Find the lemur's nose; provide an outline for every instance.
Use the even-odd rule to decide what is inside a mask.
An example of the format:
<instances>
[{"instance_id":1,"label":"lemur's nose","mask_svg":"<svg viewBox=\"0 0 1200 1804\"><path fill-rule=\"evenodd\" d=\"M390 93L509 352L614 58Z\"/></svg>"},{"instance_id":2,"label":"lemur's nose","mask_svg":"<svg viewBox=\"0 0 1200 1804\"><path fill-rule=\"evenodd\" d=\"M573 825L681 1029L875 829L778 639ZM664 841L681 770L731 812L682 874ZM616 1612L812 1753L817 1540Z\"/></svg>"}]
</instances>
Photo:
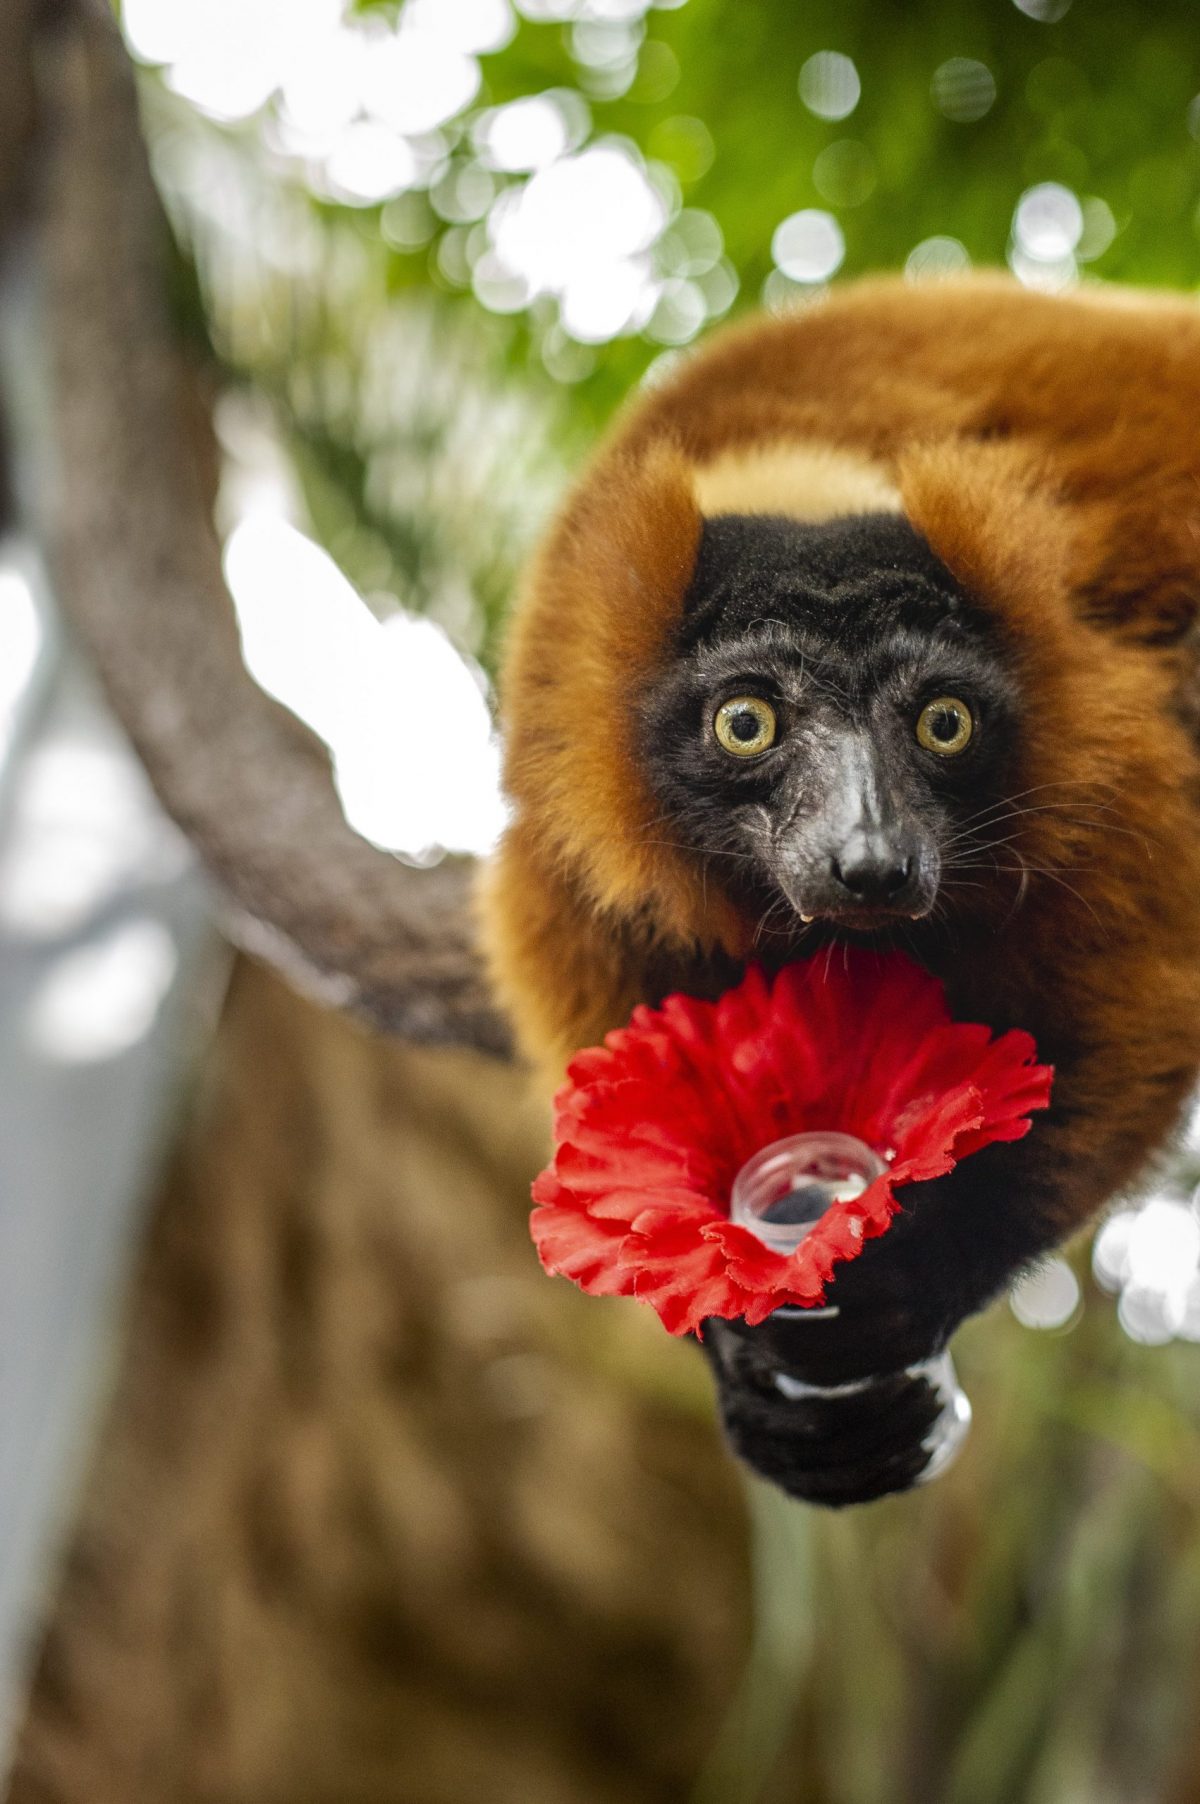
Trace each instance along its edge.
<instances>
[{"instance_id":1,"label":"lemur's nose","mask_svg":"<svg viewBox=\"0 0 1200 1804\"><path fill-rule=\"evenodd\" d=\"M831 858L832 875L839 886L860 901L871 903L891 900L909 881L913 873L914 860L911 856L903 857L892 847L863 848Z\"/></svg>"}]
</instances>

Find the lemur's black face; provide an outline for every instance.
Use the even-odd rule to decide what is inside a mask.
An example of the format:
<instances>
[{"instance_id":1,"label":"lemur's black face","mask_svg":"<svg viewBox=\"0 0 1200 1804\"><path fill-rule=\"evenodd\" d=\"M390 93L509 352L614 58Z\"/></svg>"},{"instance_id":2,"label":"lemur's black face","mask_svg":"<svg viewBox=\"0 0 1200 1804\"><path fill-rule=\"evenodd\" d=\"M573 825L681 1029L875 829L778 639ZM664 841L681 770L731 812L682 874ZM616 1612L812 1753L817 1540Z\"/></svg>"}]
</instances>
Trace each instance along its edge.
<instances>
[{"instance_id":1,"label":"lemur's black face","mask_svg":"<svg viewBox=\"0 0 1200 1804\"><path fill-rule=\"evenodd\" d=\"M844 930L867 931L931 915L942 889L996 881L994 870L961 868L971 823L1006 792L1015 762L1016 687L988 624L917 532L902 517L879 514L810 525L775 517L721 516L706 522L673 667L642 705L642 744L663 816L663 833L712 861L727 889L763 908L782 897L802 920L823 919Z\"/></svg>"}]
</instances>

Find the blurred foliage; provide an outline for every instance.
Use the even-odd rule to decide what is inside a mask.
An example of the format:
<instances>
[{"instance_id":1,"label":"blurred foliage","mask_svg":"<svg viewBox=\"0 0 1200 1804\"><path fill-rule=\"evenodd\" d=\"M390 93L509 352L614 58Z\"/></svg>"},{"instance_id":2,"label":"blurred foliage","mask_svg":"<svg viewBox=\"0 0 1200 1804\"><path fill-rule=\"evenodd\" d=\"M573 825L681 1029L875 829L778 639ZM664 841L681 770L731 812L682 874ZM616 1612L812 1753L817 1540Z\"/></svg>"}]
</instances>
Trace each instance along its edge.
<instances>
[{"instance_id":1,"label":"blurred foliage","mask_svg":"<svg viewBox=\"0 0 1200 1804\"><path fill-rule=\"evenodd\" d=\"M740 281L741 305L757 303L772 268L771 239L777 223L800 208L832 208L845 234L846 256L838 276L901 268L916 245L934 235L958 238L974 263L1003 265L1018 197L1029 186L1050 181L1105 201L1115 217L1117 235L1092 266L1096 274L1119 280L1189 286L1200 280L1200 148L1189 130L1189 105L1200 86L1200 47L1193 4L1172 0L1145 9L1098 0L1078 0L1053 22L1029 16L1007 0L927 0L903 8L865 0L691 0L685 7L648 13L635 81L619 99L590 99L596 132L621 133L674 171L686 206L709 211L717 221ZM500 101L587 78L570 54L570 28L524 21L510 47L483 62L489 98ZM850 57L861 75L862 97L847 119L823 121L800 101L797 76L808 58L829 49ZM578 400L601 419L643 370L654 349L641 337L604 346ZM933 99L934 74L952 59L972 59L993 73L997 98L983 117L968 122L947 118ZM839 173L829 154L842 149L860 185ZM413 281L440 280L435 271L410 262Z\"/></svg>"},{"instance_id":2,"label":"blurred foliage","mask_svg":"<svg viewBox=\"0 0 1200 1804\"><path fill-rule=\"evenodd\" d=\"M434 131L416 134L420 172L404 191L375 205L337 203L281 127L278 101L233 126L210 123L157 88L151 99L159 172L177 223L201 263L208 319L229 370L272 392L307 479L313 511L352 578L436 612L453 592L445 623L489 664L515 569L562 474L652 360L730 308L804 301L821 283L792 281L772 265L772 237L782 220L810 209L835 221L845 241L838 277L922 263L1005 263L1020 195L1039 184L1058 184L1082 204L1083 234L1066 272L1048 265L1046 280L1067 279L1077 263L1099 277L1186 286L1199 280L1200 126L1200 48L1192 5L1163 0L1150 12L1104 0L932 1L902 9L861 0L703 0L650 8L634 0L530 0L573 18L516 18L509 43L479 58L481 85L472 105ZM647 256L658 284L682 291L683 317L665 301L598 343L574 341L550 292L505 315L484 309L471 291L472 269L488 244L494 194L525 187L528 177L488 168L478 133L491 108L545 92L559 97L579 144L616 144L645 169L669 216ZM412 370L456 369L452 397L391 396L374 365L378 335L397 332L413 317ZM427 497L411 473L430 468L432 436L446 431L466 516L448 545L431 546ZM854 63L862 94L845 118L819 118L801 98L801 70L828 51ZM463 458L453 430L467 395L523 415L524 430L474 435L478 466ZM385 398L366 432L361 397ZM685 227L712 243L698 259ZM395 18L393 4L358 9Z\"/></svg>"},{"instance_id":3,"label":"blurred foliage","mask_svg":"<svg viewBox=\"0 0 1200 1804\"><path fill-rule=\"evenodd\" d=\"M1190 287L1200 281L1200 37L1191 0L1140 8L1103 0L929 0L903 7L864 0L702 0L657 7L579 2L571 19L520 19L505 47L481 58L482 86L467 110L421 140L423 178L378 204L342 204L279 139L277 106L231 126L203 118L153 81L146 99L159 177L183 242L196 261L206 326L229 378L266 394L297 463L315 531L371 599L427 609L490 665L517 567L568 468L651 363L702 328L651 310L598 343L573 341L553 293L500 315L472 293L472 267L489 244L484 217L498 190L522 188L528 177L489 170L472 208L461 205L464 173L483 169L476 127L490 108L552 89L573 96L577 141L620 143L665 199L666 226L648 252L657 282L696 281L707 312L803 303L822 283L793 281L775 267L772 244L780 222L808 208L833 217L845 241L837 279L868 270L1014 262L1025 280L1099 278ZM805 1799L805 1804L1130 1804L1200 1797L1194 1704L1200 1624L1200 1400L1194 1346L1139 1346L1121 1332L1110 1300L1088 1284L1081 1316L1058 1333L1033 1333L1000 1309L964 1331L961 1364L977 1423L960 1467L926 1492L833 1519L756 1492L758 1628L743 1687L696 1794L696 1804ZM1051 183L1078 202L1080 231L1040 269L1022 261L1013 225L1024 194ZM826 51L853 61L862 96L843 118L819 118L800 97L801 70ZM709 236L704 268L690 268L680 220Z\"/></svg>"},{"instance_id":4,"label":"blurred foliage","mask_svg":"<svg viewBox=\"0 0 1200 1804\"><path fill-rule=\"evenodd\" d=\"M174 282L181 318L217 355L222 377L266 400L293 459L313 533L382 615L398 605L435 617L460 647L490 667L521 557L556 494L572 429L549 378L531 387L509 368L504 322L471 320L428 286L397 292L390 256L374 221L357 210L329 208L276 176L251 129L226 130L187 112L155 87L145 99L156 170L190 269Z\"/></svg>"},{"instance_id":5,"label":"blurred foliage","mask_svg":"<svg viewBox=\"0 0 1200 1804\"><path fill-rule=\"evenodd\" d=\"M839 217L847 249L838 277L902 267L917 244L935 235L957 238L975 264L1004 264L1017 200L1029 186L1051 181L1106 202L1117 234L1091 267L1110 279L1187 286L1200 281L1200 147L1189 128L1189 106L1200 87L1200 47L1193 4L1168 0L1149 11L1099 0L1046 0L1033 18L1008 0L930 0L902 8L858 0L689 0L688 4L647 12L628 91L605 99L603 70L583 62L570 24L523 19L510 45L483 60L482 106L555 89L583 89L596 135L619 134L674 174L683 204L714 216L740 283L740 306L757 303L772 268L771 237L778 222L802 208L829 208ZM653 337L639 332L596 348L573 402L601 422L656 353ZM797 78L808 58L831 49L853 61L861 76L862 97L844 120L820 119L801 102ZM980 119L950 119L935 100L935 75L953 58L978 62L993 75L996 99ZM429 212L429 248L391 254L392 281L454 293L441 249L452 227ZM469 136L462 136L450 164L473 160ZM516 334L515 358L530 358L531 345Z\"/></svg>"}]
</instances>

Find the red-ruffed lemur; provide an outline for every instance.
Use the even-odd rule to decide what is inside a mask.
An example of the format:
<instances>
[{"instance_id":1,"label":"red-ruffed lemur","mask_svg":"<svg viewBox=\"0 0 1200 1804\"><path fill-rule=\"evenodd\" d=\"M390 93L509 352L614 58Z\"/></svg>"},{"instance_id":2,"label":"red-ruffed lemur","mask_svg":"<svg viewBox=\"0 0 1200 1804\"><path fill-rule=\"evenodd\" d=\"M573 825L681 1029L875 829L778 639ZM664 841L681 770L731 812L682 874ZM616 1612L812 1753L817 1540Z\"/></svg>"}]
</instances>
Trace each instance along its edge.
<instances>
[{"instance_id":1,"label":"red-ruffed lemur","mask_svg":"<svg viewBox=\"0 0 1200 1804\"><path fill-rule=\"evenodd\" d=\"M957 1017L1028 1029L1057 1071L1052 1107L1025 1140L978 1152L944 1179L903 1191L903 1215L829 1287L836 1317L805 1323L805 1370L824 1383L914 1362L1139 1174L1172 1131L1200 1067L1200 790L1196 623L1200 589L1200 311L1194 303L1108 288L1049 297L988 276L919 286L888 279L855 284L796 313L727 330L638 397L563 506L536 559L513 628L502 688L512 818L484 896L493 972L528 1054L556 1076L568 1055L672 989L716 994L751 957L776 965L848 936L901 945L942 979Z\"/></svg>"}]
</instances>

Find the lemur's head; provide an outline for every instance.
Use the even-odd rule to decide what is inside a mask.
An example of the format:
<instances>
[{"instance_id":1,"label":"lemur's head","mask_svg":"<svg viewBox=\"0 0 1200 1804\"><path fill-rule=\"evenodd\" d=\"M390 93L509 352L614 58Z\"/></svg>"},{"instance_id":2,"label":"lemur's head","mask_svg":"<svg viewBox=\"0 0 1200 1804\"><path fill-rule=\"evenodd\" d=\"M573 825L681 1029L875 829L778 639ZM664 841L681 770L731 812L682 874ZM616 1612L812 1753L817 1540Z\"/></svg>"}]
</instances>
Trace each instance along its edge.
<instances>
[{"instance_id":1,"label":"lemur's head","mask_svg":"<svg viewBox=\"0 0 1200 1804\"><path fill-rule=\"evenodd\" d=\"M1081 890L1095 870L1141 854L1146 838L1132 818L1172 777L1167 677L1141 649L1090 623L1073 599L1089 544L1051 482L1020 447L956 442L911 450L885 472L830 448L794 447L701 464L672 443L614 452L583 485L543 545L506 665L507 776L523 841L547 875L620 931L674 946L787 956L824 933L897 931L919 953L931 934L987 935L1011 919L1027 920L1034 896Z\"/></svg>"},{"instance_id":2,"label":"lemur's head","mask_svg":"<svg viewBox=\"0 0 1200 1804\"><path fill-rule=\"evenodd\" d=\"M641 710L643 759L668 831L711 866L726 890L762 915L779 900L773 923L786 930L789 915L865 932L929 915L961 883L967 896L1015 862L992 844L1003 832L978 830L1013 786L1019 701L1011 666L995 628L902 513L875 512L810 523L773 515L724 514L705 520L669 666L646 691Z\"/></svg>"}]
</instances>

